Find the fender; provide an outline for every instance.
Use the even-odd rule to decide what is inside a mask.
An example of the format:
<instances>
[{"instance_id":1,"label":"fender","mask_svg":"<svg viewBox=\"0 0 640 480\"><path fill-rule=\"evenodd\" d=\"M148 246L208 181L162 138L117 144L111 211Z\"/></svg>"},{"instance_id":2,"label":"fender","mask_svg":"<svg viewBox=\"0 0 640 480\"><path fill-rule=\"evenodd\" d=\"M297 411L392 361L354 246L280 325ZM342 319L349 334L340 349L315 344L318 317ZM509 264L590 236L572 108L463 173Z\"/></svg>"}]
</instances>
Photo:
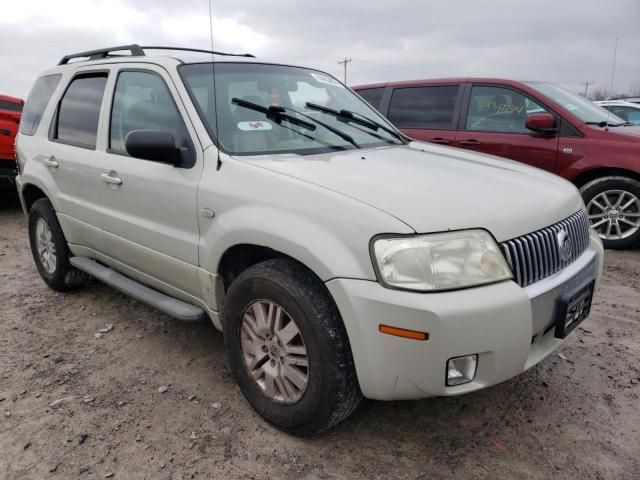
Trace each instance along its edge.
<instances>
[{"instance_id":1,"label":"fender","mask_svg":"<svg viewBox=\"0 0 640 480\"><path fill-rule=\"evenodd\" d=\"M288 255L305 265L324 281L339 277L375 280L375 274L369 254L369 242L375 235L386 232L403 233L415 233L409 226L381 210L334 191L233 159L226 159L219 171L215 169L215 162L205 160L205 166L198 193L198 209L213 209L213 218L200 217L200 235L199 256L201 269L217 275L221 258L227 249L240 244L248 244L264 246Z\"/></svg>"}]
</instances>

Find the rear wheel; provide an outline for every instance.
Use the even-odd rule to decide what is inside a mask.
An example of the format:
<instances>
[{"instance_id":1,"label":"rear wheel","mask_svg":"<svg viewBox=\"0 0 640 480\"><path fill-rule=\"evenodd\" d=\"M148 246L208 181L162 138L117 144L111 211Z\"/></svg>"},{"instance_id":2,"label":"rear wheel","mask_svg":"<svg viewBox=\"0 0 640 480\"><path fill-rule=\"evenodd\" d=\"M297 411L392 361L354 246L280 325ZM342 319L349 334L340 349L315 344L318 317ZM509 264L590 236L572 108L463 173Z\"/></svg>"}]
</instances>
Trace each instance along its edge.
<instances>
[{"instance_id":1,"label":"rear wheel","mask_svg":"<svg viewBox=\"0 0 640 480\"><path fill-rule=\"evenodd\" d=\"M624 249L629 248L640 242L640 182L626 177L611 176L596 179L588 183L581 188L591 226L596 230L603 241L605 248L616 249Z\"/></svg>"},{"instance_id":2,"label":"rear wheel","mask_svg":"<svg viewBox=\"0 0 640 480\"><path fill-rule=\"evenodd\" d=\"M311 435L330 428L351 414L362 400L349 343L338 311L322 282L303 266L289 259L274 259L257 264L244 271L230 286L224 305L224 336L230 367L243 393L255 410L267 420L279 428L295 435Z\"/></svg>"},{"instance_id":3,"label":"rear wheel","mask_svg":"<svg viewBox=\"0 0 640 480\"><path fill-rule=\"evenodd\" d=\"M53 207L48 199L43 198L34 202L29 212L28 227L31 250L38 272L47 285L54 290L63 291L80 286L88 277L84 274L70 265L69 258L69 250L61 228L59 224Z\"/></svg>"}]
</instances>

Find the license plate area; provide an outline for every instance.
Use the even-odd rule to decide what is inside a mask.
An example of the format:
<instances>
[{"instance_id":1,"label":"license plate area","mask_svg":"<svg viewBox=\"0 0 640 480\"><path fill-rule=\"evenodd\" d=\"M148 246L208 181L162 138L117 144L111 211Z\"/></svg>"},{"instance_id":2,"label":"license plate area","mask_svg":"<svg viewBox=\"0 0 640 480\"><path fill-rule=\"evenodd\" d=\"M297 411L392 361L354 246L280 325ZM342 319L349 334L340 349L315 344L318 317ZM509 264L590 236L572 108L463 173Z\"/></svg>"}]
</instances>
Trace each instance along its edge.
<instances>
[{"instance_id":1,"label":"license plate area","mask_svg":"<svg viewBox=\"0 0 640 480\"><path fill-rule=\"evenodd\" d=\"M576 288L562 295L559 300L559 304L558 313L555 325L555 338L563 339L577 327L589 315L594 291L595 280L588 279Z\"/></svg>"}]
</instances>

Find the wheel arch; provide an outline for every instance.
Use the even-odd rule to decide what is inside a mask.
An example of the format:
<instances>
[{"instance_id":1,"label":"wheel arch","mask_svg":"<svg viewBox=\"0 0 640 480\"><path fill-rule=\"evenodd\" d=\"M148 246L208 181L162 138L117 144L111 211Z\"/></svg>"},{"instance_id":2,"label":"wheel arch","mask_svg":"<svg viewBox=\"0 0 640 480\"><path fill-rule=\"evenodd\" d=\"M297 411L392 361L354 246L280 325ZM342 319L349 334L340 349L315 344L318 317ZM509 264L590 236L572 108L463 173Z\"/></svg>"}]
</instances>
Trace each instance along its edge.
<instances>
[{"instance_id":1,"label":"wheel arch","mask_svg":"<svg viewBox=\"0 0 640 480\"><path fill-rule=\"evenodd\" d=\"M29 215L28 214L33 204L38 200L42 198L50 199L46 192L38 186L32 183L27 183L21 188L20 192L23 208L25 210L25 214Z\"/></svg>"},{"instance_id":2,"label":"wheel arch","mask_svg":"<svg viewBox=\"0 0 640 480\"><path fill-rule=\"evenodd\" d=\"M577 188L581 188L593 180L604 177L617 176L625 177L640 181L640 173L623 168L609 167L599 167L601 168L596 168L583 172L570 180L575 184Z\"/></svg>"}]
</instances>

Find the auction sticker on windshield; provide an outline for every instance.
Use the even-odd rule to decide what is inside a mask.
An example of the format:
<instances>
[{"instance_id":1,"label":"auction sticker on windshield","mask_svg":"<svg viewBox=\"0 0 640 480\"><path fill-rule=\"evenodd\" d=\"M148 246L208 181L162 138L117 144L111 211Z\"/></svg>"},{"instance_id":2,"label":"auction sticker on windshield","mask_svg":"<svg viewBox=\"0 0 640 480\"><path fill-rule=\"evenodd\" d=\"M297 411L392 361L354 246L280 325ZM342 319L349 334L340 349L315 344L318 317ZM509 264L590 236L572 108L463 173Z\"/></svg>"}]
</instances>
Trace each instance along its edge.
<instances>
[{"instance_id":1,"label":"auction sticker on windshield","mask_svg":"<svg viewBox=\"0 0 640 480\"><path fill-rule=\"evenodd\" d=\"M263 121L245 121L243 122L239 122L237 125L238 128L243 131L259 131L272 130L272 126L271 123Z\"/></svg>"},{"instance_id":2,"label":"auction sticker on windshield","mask_svg":"<svg viewBox=\"0 0 640 480\"><path fill-rule=\"evenodd\" d=\"M342 86L338 81L333 78L329 76L313 72L309 74L317 81L321 83L339 87L343 87Z\"/></svg>"}]
</instances>

